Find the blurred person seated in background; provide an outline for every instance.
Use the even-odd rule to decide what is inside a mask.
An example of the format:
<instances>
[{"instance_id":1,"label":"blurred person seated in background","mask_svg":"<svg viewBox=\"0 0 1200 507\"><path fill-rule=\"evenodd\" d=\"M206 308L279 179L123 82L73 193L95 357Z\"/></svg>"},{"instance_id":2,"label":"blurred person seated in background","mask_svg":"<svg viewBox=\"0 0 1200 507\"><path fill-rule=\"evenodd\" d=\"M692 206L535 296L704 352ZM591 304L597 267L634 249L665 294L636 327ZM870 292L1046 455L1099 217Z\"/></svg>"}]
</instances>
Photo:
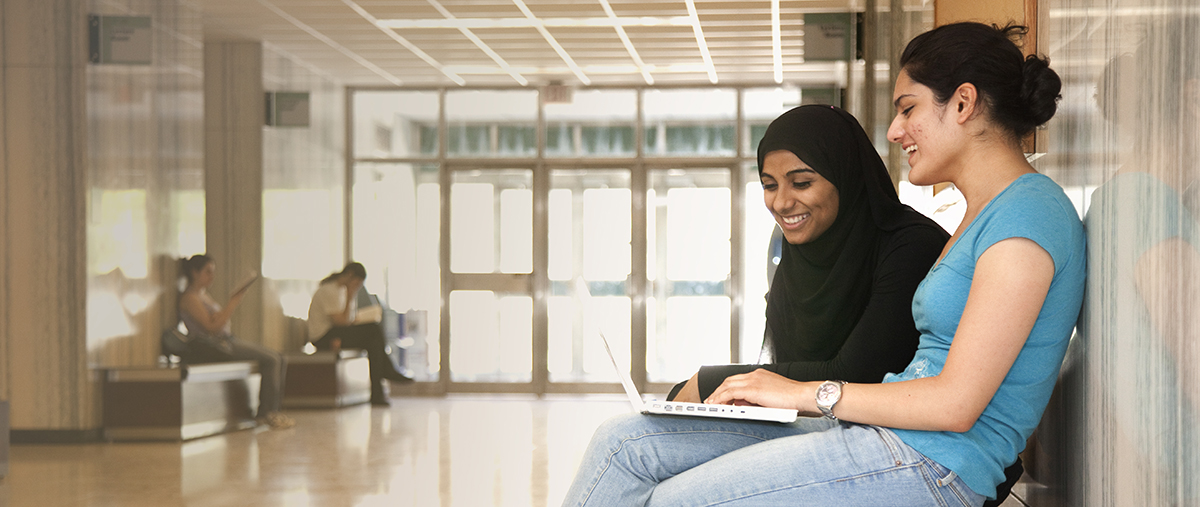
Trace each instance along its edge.
<instances>
[{"instance_id":1,"label":"blurred person seated in background","mask_svg":"<svg viewBox=\"0 0 1200 507\"><path fill-rule=\"evenodd\" d=\"M309 341L320 350L338 350L342 348L355 348L367 350L370 366L371 388L371 404L383 406L390 405L384 386L384 380L411 383L413 379L396 370L385 350L386 342L380 321L381 315L377 312L358 311L356 294L362 286L366 276L365 266L356 262L350 262L339 272L334 273L322 280L310 303L307 322Z\"/></svg>"},{"instance_id":2,"label":"blurred person seated in background","mask_svg":"<svg viewBox=\"0 0 1200 507\"><path fill-rule=\"evenodd\" d=\"M188 331L187 352L182 356L185 361L195 363L241 360L256 361L261 378L260 396L257 416L258 420L276 429L294 427L295 421L280 411L286 367L285 359L281 354L262 346L245 342L232 336L230 321L232 313L240 304L251 284L258 278L256 274L234 291L224 308L210 296L207 290L214 282L216 265L213 259L202 253L182 260L182 270L187 279L187 287L181 295L178 304L179 317Z\"/></svg>"}]
</instances>

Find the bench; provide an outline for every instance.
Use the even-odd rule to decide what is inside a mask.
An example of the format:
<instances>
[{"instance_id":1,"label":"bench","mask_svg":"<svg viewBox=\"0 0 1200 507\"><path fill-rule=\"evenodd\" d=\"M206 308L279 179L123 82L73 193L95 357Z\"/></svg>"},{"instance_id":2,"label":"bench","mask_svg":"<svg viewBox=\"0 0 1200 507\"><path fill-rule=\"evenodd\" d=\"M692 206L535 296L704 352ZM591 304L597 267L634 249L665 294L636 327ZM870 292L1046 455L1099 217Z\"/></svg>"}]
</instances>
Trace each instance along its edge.
<instances>
[{"instance_id":1,"label":"bench","mask_svg":"<svg viewBox=\"0 0 1200 507\"><path fill-rule=\"evenodd\" d=\"M320 351L310 354L299 353L285 354L287 366L283 403L284 408L335 408L365 403L370 400L371 390L369 362L365 351L357 349L344 349L339 351Z\"/></svg>"},{"instance_id":2,"label":"bench","mask_svg":"<svg viewBox=\"0 0 1200 507\"><path fill-rule=\"evenodd\" d=\"M106 440L165 440L182 441L257 426L254 416L257 410L261 379L255 363L247 361L231 361L217 363L195 364L166 367L129 367L102 369L103 435Z\"/></svg>"}]
</instances>

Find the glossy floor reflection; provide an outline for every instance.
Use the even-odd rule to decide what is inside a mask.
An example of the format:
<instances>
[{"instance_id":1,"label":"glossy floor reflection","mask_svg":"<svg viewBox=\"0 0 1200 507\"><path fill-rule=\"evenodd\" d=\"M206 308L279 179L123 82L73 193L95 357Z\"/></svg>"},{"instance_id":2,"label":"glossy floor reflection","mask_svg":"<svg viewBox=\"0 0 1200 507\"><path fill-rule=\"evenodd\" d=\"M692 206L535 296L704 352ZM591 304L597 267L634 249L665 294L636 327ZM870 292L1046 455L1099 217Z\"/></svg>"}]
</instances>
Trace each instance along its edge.
<instances>
[{"instance_id":1,"label":"glossy floor reflection","mask_svg":"<svg viewBox=\"0 0 1200 507\"><path fill-rule=\"evenodd\" d=\"M591 434L604 419L630 409L625 397L601 396L535 399L531 397L491 396L454 396L446 398L393 398L393 407L381 409L364 405L336 410L289 411L299 424L293 429L272 431L264 428L210 437L186 443L99 443L80 445L21 445L12 447L9 476L0 482L0 504L16 506L348 506L558 506Z\"/></svg>"},{"instance_id":2,"label":"glossy floor reflection","mask_svg":"<svg viewBox=\"0 0 1200 507\"><path fill-rule=\"evenodd\" d=\"M606 395L536 398L490 395L439 398L394 398L391 408L374 408L364 405L336 410L289 411L299 424L293 429L273 431L263 428L209 437L186 443L97 443L78 445L18 445L11 449L10 475L0 482L0 506L262 506L313 507L402 506L474 507L497 506L559 506L587 443L596 427L610 416L630 410L626 397ZM1011 497L1005 505L1022 506Z\"/></svg>"}]
</instances>

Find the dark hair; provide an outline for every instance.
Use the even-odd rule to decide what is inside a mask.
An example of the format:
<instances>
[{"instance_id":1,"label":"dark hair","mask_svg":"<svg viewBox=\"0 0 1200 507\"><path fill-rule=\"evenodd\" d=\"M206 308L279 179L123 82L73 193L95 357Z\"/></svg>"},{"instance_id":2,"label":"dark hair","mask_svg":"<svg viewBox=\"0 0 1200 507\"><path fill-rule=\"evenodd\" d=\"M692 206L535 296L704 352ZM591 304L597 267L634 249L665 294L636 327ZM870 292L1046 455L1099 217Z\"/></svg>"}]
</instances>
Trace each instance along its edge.
<instances>
[{"instance_id":1,"label":"dark hair","mask_svg":"<svg viewBox=\"0 0 1200 507\"><path fill-rule=\"evenodd\" d=\"M978 91L979 99L990 119L1017 140L1054 117L1060 97L1061 81L1056 72L1049 68L1049 59L1032 55L1024 57L1014 41L1029 32L1024 26L1010 24L1004 27L971 22L963 22L945 25L919 35L910 41L899 59L900 66L913 81L930 88L938 104L945 104L961 84L972 83Z\"/></svg>"},{"instance_id":2,"label":"dark hair","mask_svg":"<svg viewBox=\"0 0 1200 507\"><path fill-rule=\"evenodd\" d=\"M181 258L181 269L189 284L193 281L194 275L204 269L206 266L215 261L205 254L196 254L189 258Z\"/></svg>"},{"instance_id":3,"label":"dark hair","mask_svg":"<svg viewBox=\"0 0 1200 507\"><path fill-rule=\"evenodd\" d=\"M345 274L351 274L356 278L365 279L367 275L365 268L361 263L355 262L350 262L344 266L344 268L339 272L333 273L320 281L321 284L333 281L336 278Z\"/></svg>"}]
</instances>

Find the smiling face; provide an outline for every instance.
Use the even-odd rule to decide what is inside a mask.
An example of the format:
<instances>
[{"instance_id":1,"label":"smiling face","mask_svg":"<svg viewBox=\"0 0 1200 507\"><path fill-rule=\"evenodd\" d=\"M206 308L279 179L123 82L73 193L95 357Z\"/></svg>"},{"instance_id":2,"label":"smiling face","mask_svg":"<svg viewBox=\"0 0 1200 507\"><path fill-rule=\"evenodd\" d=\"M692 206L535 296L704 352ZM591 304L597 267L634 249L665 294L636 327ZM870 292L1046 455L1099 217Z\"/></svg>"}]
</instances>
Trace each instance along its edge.
<instances>
[{"instance_id":1,"label":"smiling face","mask_svg":"<svg viewBox=\"0 0 1200 507\"><path fill-rule=\"evenodd\" d=\"M761 176L765 204L783 231L784 237L790 244L799 245L815 240L828 230L837 218L839 205L839 195L836 187L790 151L776 150L765 155Z\"/></svg>"},{"instance_id":2,"label":"smiling face","mask_svg":"<svg viewBox=\"0 0 1200 507\"><path fill-rule=\"evenodd\" d=\"M912 80L905 71L901 69L895 86L894 102L897 113L888 130L888 140L899 144L907 154L910 168L909 181L916 185L929 185L950 180L948 160L952 159L954 144L949 142L950 133L948 127L955 123L949 116L953 111L944 104L938 104L931 89Z\"/></svg>"}]
</instances>

